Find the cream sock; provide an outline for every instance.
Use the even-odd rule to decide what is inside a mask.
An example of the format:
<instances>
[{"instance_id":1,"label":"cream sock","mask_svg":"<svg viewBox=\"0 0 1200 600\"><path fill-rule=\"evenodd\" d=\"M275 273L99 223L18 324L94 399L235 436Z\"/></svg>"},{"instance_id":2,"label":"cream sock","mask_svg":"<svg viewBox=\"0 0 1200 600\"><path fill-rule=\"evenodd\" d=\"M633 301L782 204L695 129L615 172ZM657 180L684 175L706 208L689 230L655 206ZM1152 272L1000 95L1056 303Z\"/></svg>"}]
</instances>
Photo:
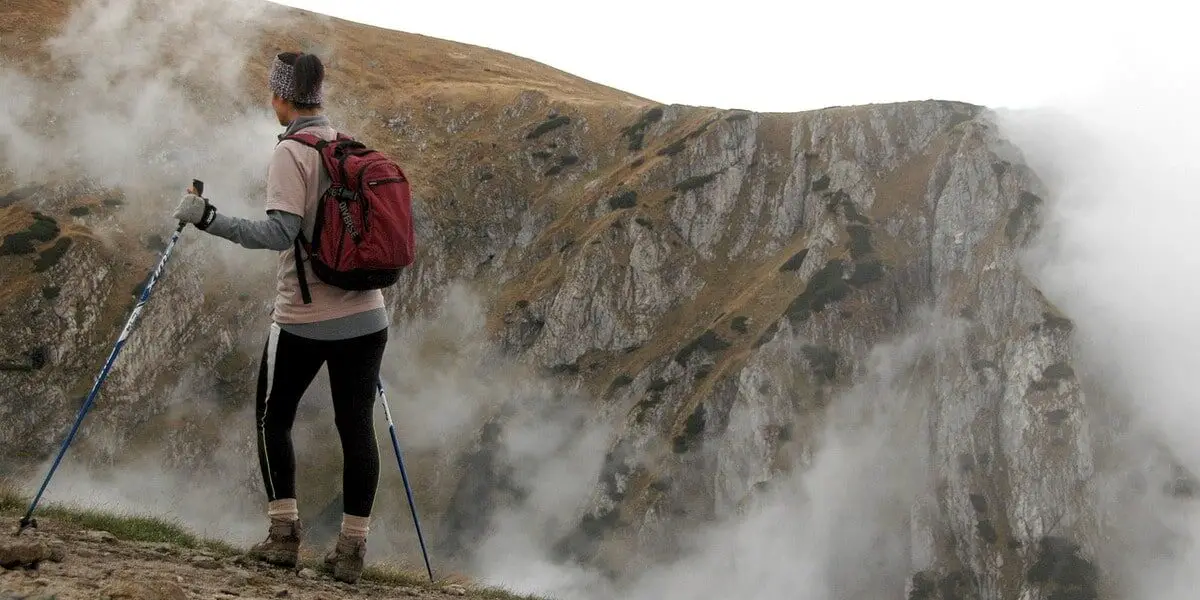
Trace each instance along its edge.
<instances>
[{"instance_id":1,"label":"cream sock","mask_svg":"<svg viewBox=\"0 0 1200 600\"><path fill-rule=\"evenodd\" d=\"M273 520L290 521L294 521L298 520L298 515L297 500L293 498L288 499L281 499L269 502L268 507L268 516Z\"/></svg>"},{"instance_id":2,"label":"cream sock","mask_svg":"<svg viewBox=\"0 0 1200 600\"><path fill-rule=\"evenodd\" d=\"M347 537L352 538L365 538L368 534L370 517L363 517L344 514L341 527L341 533Z\"/></svg>"}]
</instances>

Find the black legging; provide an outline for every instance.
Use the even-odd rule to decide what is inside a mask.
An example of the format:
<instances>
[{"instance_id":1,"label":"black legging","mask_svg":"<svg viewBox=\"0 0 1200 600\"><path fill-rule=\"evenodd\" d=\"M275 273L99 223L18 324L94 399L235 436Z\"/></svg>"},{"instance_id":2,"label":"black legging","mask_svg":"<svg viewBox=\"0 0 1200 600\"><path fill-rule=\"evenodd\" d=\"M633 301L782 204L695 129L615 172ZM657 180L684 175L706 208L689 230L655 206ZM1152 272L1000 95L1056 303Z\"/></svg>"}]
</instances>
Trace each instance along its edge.
<instances>
[{"instance_id":1,"label":"black legging","mask_svg":"<svg viewBox=\"0 0 1200 600\"><path fill-rule=\"evenodd\" d=\"M259 461L269 500L295 497L295 460L291 432L300 399L323 364L327 364L336 425L343 449L343 480L344 512L349 515L370 517L378 482L379 454L373 423L374 404L377 398L376 383L387 339L387 330L351 339L331 341L313 340L286 333L273 324L262 358L258 381L256 416Z\"/></svg>"}]
</instances>

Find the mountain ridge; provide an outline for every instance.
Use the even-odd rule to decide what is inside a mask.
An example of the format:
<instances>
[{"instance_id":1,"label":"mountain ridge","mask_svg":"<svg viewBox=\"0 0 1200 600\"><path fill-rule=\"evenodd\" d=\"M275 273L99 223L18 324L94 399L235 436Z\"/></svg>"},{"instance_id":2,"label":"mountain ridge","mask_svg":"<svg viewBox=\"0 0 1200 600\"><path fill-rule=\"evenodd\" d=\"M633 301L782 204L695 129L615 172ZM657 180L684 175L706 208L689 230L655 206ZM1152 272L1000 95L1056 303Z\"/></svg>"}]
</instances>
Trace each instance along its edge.
<instances>
[{"instance_id":1,"label":"mountain ridge","mask_svg":"<svg viewBox=\"0 0 1200 600\"><path fill-rule=\"evenodd\" d=\"M537 568L603 586L633 586L635 597L663 597L641 575L648 564L674 574L667 591L683 594L692 575L736 559L723 554L778 544L780 557L820 570L807 584L775 571L771 586L822 585L859 597L958 593L1005 599L1066 590L1096 599L1098 581L1027 577L1027 570L1048 560L1093 562L1103 538L1091 503L1093 439L1084 387L1072 364L1071 320L1044 297L1019 264L1051 195L984 106L932 100L777 113L659 104L501 54L288 11L213 1L160 30L125 14L113 18L146 48L92 58L88 45L109 35L82 7L58 42L62 84L79 93L109 92L98 113L143 134L122 151L96 155L36 126L39 109L78 131L74 108L40 78L48 55L0 43L32 67L21 76L32 100L16 114L17 131L48 148L67 148L92 181L40 182L0 202L0 233L12 252L0 252L0 323L20 370L0 370L0 439L8 440L0 475L35 476L113 336L162 240L158 231L180 182L199 175L222 211L257 216L263 164L275 127L256 105L268 57L278 49L312 49L328 59L331 119L399 159L414 182L419 260L387 294L395 325L384 374L427 533L437 558L481 575L530 580ZM65 488L134 495L165 489L138 476L196 481L219 494L231 540L253 535L261 507L246 405L267 316L272 260L187 234L71 456ZM335 514L339 499L326 406L315 400L298 417L304 515ZM374 556L414 556L396 473L383 473ZM167 47L192 24L213 34L211 68L191 63L167 79L140 60ZM2 41L39 14L66 15L65 4L24 1L0 16ZM171 495L154 507L212 527L213 510L204 500ZM726 525L757 533L696 550L695 536L728 533ZM744 592L748 575L737 571L704 592ZM147 181L116 191L109 161ZM178 118L147 123L124 112L129 104ZM867 576L835 558L868 557L880 566ZM94 60L91 79L64 66L83 57ZM106 88L105 76L143 83L142 90ZM6 165L37 173L9 151ZM130 1L129 5L154 14L155 3Z\"/></svg>"}]
</instances>

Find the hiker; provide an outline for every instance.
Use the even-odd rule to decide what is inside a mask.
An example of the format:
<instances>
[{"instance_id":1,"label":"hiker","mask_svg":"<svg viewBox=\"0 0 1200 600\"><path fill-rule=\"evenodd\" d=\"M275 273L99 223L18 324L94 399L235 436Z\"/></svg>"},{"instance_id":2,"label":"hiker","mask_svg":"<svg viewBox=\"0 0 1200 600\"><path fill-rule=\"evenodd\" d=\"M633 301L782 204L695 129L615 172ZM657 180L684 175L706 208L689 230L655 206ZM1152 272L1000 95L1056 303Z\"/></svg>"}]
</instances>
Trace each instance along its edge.
<instances>
[{"instance_id":1,"label":"hiker","mask_svg":"<svg viewBox=\"0 0 1200 600\"><path fill-rule=\"evenodd\" d=\"M274 311L258 374L256 420L258 455L268 501L269 532L267 539L251 547L250 556L272 564L295 567L303 532L297 506L295 462L291 433L298 403L323 364L327 365L335 419L343 453L343 518L337 543L324 559L337 579L354 584L361 575L372 508L378 483L379 455L373 424L376 384L388 335L388 318L381 290L350 291L328 284L314 274L312 255L299 256L297 238L313 240L319 196L331 183L317 149L284 137L297 133L311 133L324 140L333 140L338 133L322 113L324 66L316 55L287 52L276 55L268 76L272 107L285 131L279 138L267 172L266 220L250 220L221 215L211 203L190 187L178 205L175 218L247 248L279 251Z\"/></svg>"}]
</instances>

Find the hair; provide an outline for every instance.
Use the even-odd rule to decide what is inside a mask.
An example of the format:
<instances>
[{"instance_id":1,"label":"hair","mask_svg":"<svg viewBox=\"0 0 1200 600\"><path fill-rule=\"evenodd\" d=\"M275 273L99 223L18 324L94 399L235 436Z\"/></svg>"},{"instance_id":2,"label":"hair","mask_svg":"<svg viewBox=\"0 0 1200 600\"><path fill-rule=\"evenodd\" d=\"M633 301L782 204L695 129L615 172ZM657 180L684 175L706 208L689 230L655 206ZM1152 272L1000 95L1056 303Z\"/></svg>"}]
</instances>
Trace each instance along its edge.
<instances>
[{"instance_id":1,"label":"hair","mask_svg":"<svg viewBox=\"0 0 1200 600\"><path fill-rule=\"evenodd\" d=\"M285 52L277 55L284 63L292 66L294 71L293 82L296 97L305 97L319 89L323 83L325 71L323 63L316 55L303 53ZM321 104L310 104L292 103L296 108L302 110L320 108Z\"/></svg>"}]
</instances>

